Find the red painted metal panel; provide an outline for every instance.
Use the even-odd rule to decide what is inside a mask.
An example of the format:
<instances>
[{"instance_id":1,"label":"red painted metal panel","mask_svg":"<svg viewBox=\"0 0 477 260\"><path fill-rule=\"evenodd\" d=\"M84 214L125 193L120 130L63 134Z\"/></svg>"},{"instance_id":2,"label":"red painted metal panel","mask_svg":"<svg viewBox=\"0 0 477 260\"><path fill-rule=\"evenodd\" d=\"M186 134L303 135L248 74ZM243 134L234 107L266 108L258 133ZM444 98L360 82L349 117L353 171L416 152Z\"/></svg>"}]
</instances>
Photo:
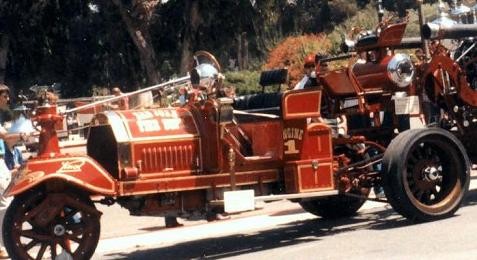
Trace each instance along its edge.
<instances>
[{"instance_id":1,"label":"red painted metal panel","mask_svg":"<svg viewBox=\"0 0 477 260\"><path fill-rule=\"evenodd\" d=\"M81 156L83 157L66 157L50 159L32 159L28 161L24 169L19 172L12 182L7 191L7 195L10 196L18 194L37 185L43 181L55 178L64 180L91 191L101 194L114 195L116 191L116 185L114 180L105 170L89 157Z\"/></svg>"},{"instance_id":2,"label":"red painted metal panel","mask_svg":"<svg viewBox=\"0 0 477 260\"><path fill-rule=\"evenodd\" d=\"M331 129L328 125L321 123L313 123L308 125L305 133L303 139L301 159L305 159L322 158L331 161L333 156L332 151Z\"/></svg>"},{"instance_id":3,"label":"red painted metal panel","mask_svg":"<svg viewBox=\"0 0 477 260\"><path fill-rule=\"evenodd\" d=\"M323 160L308 160L304 161L300 161L287 163L285 167L285 173L284 173L286 189L287 193L295 193L310 192L326 190L331 190L335 188L333 176L332 162Z\"/></svg>"},{"instance_id":4,"label":"red painted metal panel","mask_svg":"<svg viewBox=\"0 0 477 260\"><path fill-rule=\"evenodd\" d=\"M354 97L357 95L357 91L353 83L348 75L348 69L339 69L324 73L319 76L320 80L323 84L327 92L329 92L331 96L348 97Z\"/></svg>"},{"instance_id":5,"label":"red painted metal panel","mask_svg":"<svg viewBox=\"0 0 477 260\"><path fill-rule=\"evenodd\" d=\"M175 136L194 135L198 135L197 127L190 112L182 108L162 108L160 109L138 110L116 111L126 123L127 132L132 139L148 138L155 137L162 137L166 136L171 139Z\"/></svg>"},{"instance_id":6,"label":"red painted metal panel","mask_svg":"<svg viewBox=\"0 0 477 260\"><path fill-rule=\"evenodd\" d=\"M353 66L353 71L359 83L360 88L367 91L374 90L391 90L395 88L395 83L389 78L388 73L388 65L391 60L394 56L388 55L379 60L379 63L370 62L362 64L357 64Z\"/></svg>"},{"instance_id":7,"label":"red painted metal panel","mask_svg":"<svg viewBox=\"0 0 477 260\"><path fill-rule=\"evenodd\" d=\"M318 123L314 123L300 126L300 122L296 120L294 127L286 128L284 131L285 151L284 156L289 162L285 164L284 176L286 189L288 193L295 193L334 189L333 170L332 165L333 159L331 135L331 130L326 124Z\"/></svg>"},{"instance_id":8,"label":"red painted metal panel","mask_svg":"<svg viewBox=\"0 0 477 260\"><path fill-rule=\"evenodd\" d=\"M290 91L285 93L283 99L283 104L282 106L284 119L306 118L309 117L320 117L321 95L321 90L311 91L307 90L305 91Z\"/></svg>"},{"instance_id":9,"label":"red painted metal panel","mask_svg":"<svg viewBox=\"0 0 477 260\"><path fill-rule=\"evenodd\" d=\"M165 177L147 180L139 180L127 182L119 182L121 195L147 194L151 193L180 191L215 188L222 187L230 187L231 179L229 173L223 173L219 174L195 175L176 177ZM267 170L258 170L246 172L236 172L235 174L236 186L275 182L279 180L279 169L269 169Z\"/></svg>"},{"instance_id":10,"label":"red painted metal panel","mask_svg":"<svg viewBox=\"0 0 477 260\"><path fill-rule=\"evenodd\" d=\"M281 160L283 157L283 145L281 140L283 139L282 134L283 130L282 121L280 120L270 120L266 121L241 124L240 125L241 128L251 140L252 146L253 154L259 156L269 156L275 160Z\"/></svg>"},{"instance_id":11,"label":"red painted metal panel","mask_svg":"<svg viewBox=\"0 0 477 260\"><path fill-rule=\"evenodd\" d=\"M390 46L395 46L400 44L402 40L405 30L407 26L407 22L403 22L403 23L392 24L388 26L381 32L379 36L378 45L383 47Z\"/></svg>"}]
</instances>

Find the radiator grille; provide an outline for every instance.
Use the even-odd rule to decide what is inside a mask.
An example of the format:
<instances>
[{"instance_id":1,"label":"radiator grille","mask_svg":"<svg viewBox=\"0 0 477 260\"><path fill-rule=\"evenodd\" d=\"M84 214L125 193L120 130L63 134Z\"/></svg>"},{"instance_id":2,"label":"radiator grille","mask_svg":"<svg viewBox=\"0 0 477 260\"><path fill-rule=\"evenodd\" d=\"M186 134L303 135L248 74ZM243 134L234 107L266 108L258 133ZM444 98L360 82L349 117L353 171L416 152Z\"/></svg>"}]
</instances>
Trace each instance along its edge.
<instances>
[{"instance_id":1,"label":"radiator grille","mask_svg":"<svg viewBox=\"0 0 477 260\"><path fill-rule=\"evenodd\" d=\"M175 145L165 146L145 147L141 149L140 158L142 162L142 171L145 172L172 171L185 170L194 168L194 150L192 145L188 144L189 145Z\"/></svg>"}]
</instances>

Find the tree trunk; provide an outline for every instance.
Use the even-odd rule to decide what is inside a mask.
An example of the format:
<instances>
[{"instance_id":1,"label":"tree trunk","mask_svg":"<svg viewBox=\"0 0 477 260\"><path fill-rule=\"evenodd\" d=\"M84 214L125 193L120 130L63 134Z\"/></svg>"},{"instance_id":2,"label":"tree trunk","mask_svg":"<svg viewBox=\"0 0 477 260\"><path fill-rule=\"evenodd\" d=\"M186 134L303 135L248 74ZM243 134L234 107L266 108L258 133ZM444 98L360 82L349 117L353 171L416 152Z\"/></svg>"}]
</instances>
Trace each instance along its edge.
<instances>
[{"instance_id":1,"label":"tree trunk","mask_svg":"<svg viewBox=\"0 0 477 260\"><path fill-rule=\"evenodd\" d=\"M326 28L326 26L330 25L331 18L330 15L331 10L330 9L328 0L323 0L322 3L320 14L320 18L322 21L326 21L324 23L320 23L317 27L318 27L317 30L320 31L324 31Z\"/></svg>"},{"instance_id":2,"label":"tree trunk","mask_svg":"<svg viewBox=\"0 0 477 260\"><path fill-rule=\"evenodd\" d=\"M185 74L191 69L189 65L190 65L191 58L192 56L192 52L190 49L190 39L184 39L182 46L181 56L180 71L181 75ZM190 38L187 36L185 36L185 38Z\"/></svg>"},{"instance_id":3,"label":"tree trunk","mask_svg":"<svg viewBox=\"0 0 477 260\"><path fill-rule=\"evenodd\" d=\"M9 41L9 40L8 36L4 34L0 34L0 83L5 83L6 69L8 59Z\"/></svg>"},{"instance_id":4,"label":"tree trunk","mask_svg":"<svg viewBox=\"0 0 477 260\"><path fill-rule=\"evenodd\" d=\"M182 42L181 55L181 59L180 70L183 75L190 69L189 67L193 52L194 41L196 40L196 36L198 28L201 22L201 18L199 10L199 0L191 0L186 2L185 11L184 21L185 19L185 26L183 38Z\"/></svg>"},{"instance_id":5,"label":"tree trunk","mask_svg":"<svg viewBox=\"0 0 477 260\"><path fill-rule=\"evenodd\" d=\"M128 9L123 5L121 0L113 0L113 1L119 9L121 17L126 26L128 32L136 47L139 54L141 66L146 74L148 84L152 85L160 83L160 74L156 66L157 63L156 58L156 54L152 45L152 42L147 21L138 21L130 16Z\"/></svg>"},{"instance_id":6,"label":"tree trunk","mask_svg":"<svg viewBox=\"0 0 477 260\"><path fill-rule=\"evenodd\" d=\"M265 32L264 28L263 30L264 19L258 15L262 12L256 12L257 14L253 16L252 20L252 24L255 35L255 37L257 44L257 50L262 54L260 55L265 56L267 52L268 53L266 37Z\"/></svg>"},{"instance_id":7,"label":"tree trunk","mask_svg":"<svg viewBox=\"0 0 477 260\"><path fill-rule=\"evenodd\" d=\"M281 39L282 35L281 27L280 23L281 17L281 11L280 6L284 0L276 1L278 0L263 0L261 1L256 1L254 8L255 9L255 13L252 19L252 23L257 43L257 49L264 55L269 52L270 48L272 48L277 40Z\"/></svg>"},{"instance_id":8,"label":"tree trunk","mask_svg":"<svg viewBox=\"0 0 477 260\"><path fill-rule=\"evenodd\" d=\"M242 47L243 59L242 57L243 65L243 69L248 69L249 61L249 54L248 50L249 48L249 44L246 31L242 35L242 40L243 44Z\"/></svg>"},{"instance_id":9,"label":"tree trunk","mask_svg":"<svg viewBox=\"0 0 477 260\"><path fill-rule=\"evenodd\" d=\"M243 69L243 65L242 48L242 35L239 33L237 36L237 59L239 71Z\"/></svg>"}]
</instances>

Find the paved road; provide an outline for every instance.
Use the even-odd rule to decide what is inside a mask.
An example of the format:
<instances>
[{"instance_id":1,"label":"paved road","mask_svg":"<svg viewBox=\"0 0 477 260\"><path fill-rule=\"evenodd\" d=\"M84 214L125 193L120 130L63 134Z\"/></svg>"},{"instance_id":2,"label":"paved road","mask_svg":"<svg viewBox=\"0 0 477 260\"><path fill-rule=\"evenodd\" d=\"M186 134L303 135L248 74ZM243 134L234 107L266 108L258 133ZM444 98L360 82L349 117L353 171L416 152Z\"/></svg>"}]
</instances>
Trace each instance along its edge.
<instances>
[{"instance_id":1,"label":"paved road","mask_svg":"<svg viewBox=\"0 0 477 260\"><path fill-rule=\"evenodd\" d=\"M275 202L268 204L261 210L232 216L232 219L205 224L205 221L186 222L184 227L169 229L163 229L163 218L145 217L130 217L126 215L118 215L122 223L121 228L115 227L107 211L102 219L103 229L102 237L93 259L194 259L231 257L233 259L339 259L351 257L359 259L371 258L400 259L462 259L477 255L475 244L477 225L477 180L472 180L471 185L472 189L463 206L454 217L439 221L421 224L413 224L394 212L390 206L384 203L368 202L364 205L357 217L333 221L324 220L305 212L296 204L286 201Z\"/></svg>"},{"instance_id":2,"label":"paved road","mask_svg":"<svg viewBox=\"0 0 477 260\"><path fill-rule=\"evenodd\" d=\"M475 245L475 230L477 230L477 208L475 204L477 200L477 195L473 193L473 197L459 212L455 217L435 222L415 225L402 218L389 208L376 208L362 211L358 217L336 221L327 221L317 218L308 218L282 223L278 223L274 226L265 228L244 227L238 232L235 228L228 234L210 236L192 240L136 247L114 252L97 253L94 259L214 259L222 258L239 259L345 259L452 259L474 259L477 252ZM266 220L265 218L254 218L247 221L234 221L235 226ZM189 233L193 235L199 230L188 231L184 230L177 230L175 234L188 237ZM305 217L299 212L285 212L288 217ZM285 216L281 213L271 218L280 218ZM209 229L215 230L221 227L217 226ZM209 232L204 227L203 232ZM131 238L130 243L136 242ZM161 235L167 236L168 232Z\"/></svg>"}]
</instances>

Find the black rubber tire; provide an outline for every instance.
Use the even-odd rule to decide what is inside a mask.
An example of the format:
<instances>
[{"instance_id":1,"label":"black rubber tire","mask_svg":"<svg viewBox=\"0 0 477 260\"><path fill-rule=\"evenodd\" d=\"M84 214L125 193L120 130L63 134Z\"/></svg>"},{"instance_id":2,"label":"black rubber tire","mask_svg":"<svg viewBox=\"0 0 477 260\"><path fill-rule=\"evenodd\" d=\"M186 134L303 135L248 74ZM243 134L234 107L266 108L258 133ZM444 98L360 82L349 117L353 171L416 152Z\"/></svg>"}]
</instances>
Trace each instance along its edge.
<instances>
[{"instance_id":1,"label":"black rubber tire","mask_svg":"<svg viewBox=\"0 0 477 260\"><path fill-rule=\"evenodd\" d=\"M435 220L453 215L458 209L468 189L470 180L470 162L462 143L448 131L438 128L425 128L408 130L398 135L390 144L386 150L383 159L383 187L387 198L392 207L399 213L412 221L418 222Z\"/></svg>"},{"instance_id":2,"label":"black rubber tire","mask_svg":"<svg viewBox=\"0 0 477 260\"><path fill-rule=\"evenodd\" d=\"M37 258L44 247L43 252L39 258L44 259L50 258L44 253L50 254L54 251L57 254L58 247L63 248L56 240L63 240L69 247L71 243L76 243L76 248L72 249L71 256L75 259L90 259L94 253L98 243L100 234L100 215L95 215L79 211L70 205L65 205L60 214L56 216L54 220L46 225L49 227L34 227L34 221L29 221L25 219L26 213L30 212L43 201L49 195L43 191L38 189L15 197L5 214L2 233L5 246L11 259L33 259ZM62 223L66 229L65 233L70 237L56 237L51 232L51 228L56 223ZM93 203L88 196L71 193L65 193L65 195L87 204L91 207L95 207ZM32 243L38 249L28 249L28 243ZM28 238L32 232L35 236L35 239ZM30 229L24 228L24 225L31 225ZM47 237L52 238L44 241ZM70 238L76 239L77 241L69 239ZM69 214L65 218L65 214Z\"/></svg>"},{"instance_id":3,"label":"black rubber tire","mask_svg":"<svg viewBox=\"0 0 477 260\"><path fill-rule=\"evenodd\" d=\"M355 197L342 194L320 198L312 199L303 199L299 203L304 210L310 213L326 219L336 219L354 216L364 203L365 203L370 191L369 189L358 190L357 188L353 188L348 193L362 197ZM369 158L367 153L363 159L363 156L358 154L347 146L342 146L337 149L344 148L344 150L340 150L338 153L346 152L348 157L354 162L357 162Z\"/></svg>"},{"instance_id":4,"label":"black rubber tire","mask_svg":"<svg viewBox=\"0 0 477 260\"><path fill-rule=\"evenodd\" d=\"M318 199L308 200L304 200L299 203L304 210L310 213L321 217L327 219L335 219L354 216L359 209L366 201L366 199L353 197L342 195L337 195Z\"/></svg>"}]
</instances>

